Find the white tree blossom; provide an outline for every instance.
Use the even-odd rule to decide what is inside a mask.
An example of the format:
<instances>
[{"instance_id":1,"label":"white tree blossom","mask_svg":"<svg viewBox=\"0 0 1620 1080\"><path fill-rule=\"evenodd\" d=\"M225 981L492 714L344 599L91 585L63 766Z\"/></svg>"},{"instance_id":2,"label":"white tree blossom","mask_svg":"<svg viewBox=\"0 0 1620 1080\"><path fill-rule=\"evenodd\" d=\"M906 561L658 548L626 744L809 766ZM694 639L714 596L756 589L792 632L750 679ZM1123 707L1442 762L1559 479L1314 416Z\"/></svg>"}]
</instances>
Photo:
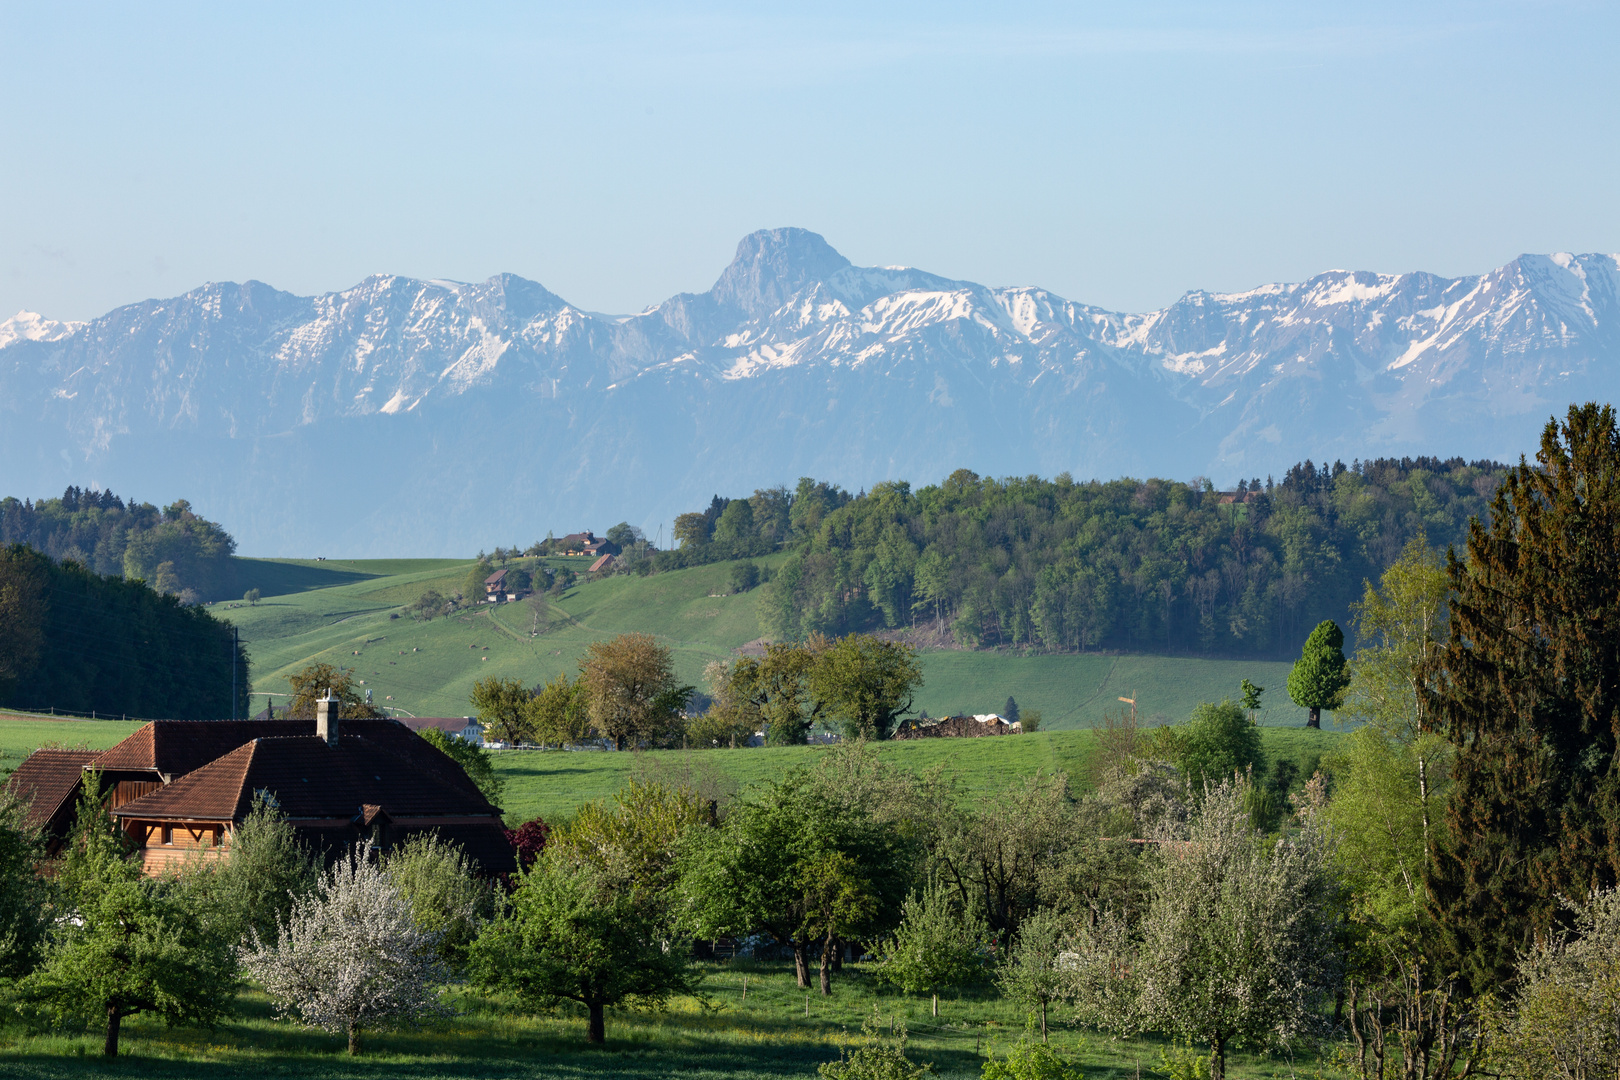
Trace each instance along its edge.
<instances>
[{"instance_id":1,"label":"white tree blossom","mask_svg":"<svg viewBox=\"0 0 1620 1080\"><path fill-rule=\"evenodd\" d=\"M1162 859L1144 925L1138 968L1141 1020L1168 1033L1205 1042L1211 1047L1211 1078L1222 1080L1228 1041L1281 1047L1318 1029L1339 978L1333 942L1335 918L1328 841L1309 813L1298 835L1267 842L1252 830L1244 803L1244 784L1229 781L1209 789L1184 841L1162 838Z\"/></svg>"},{"instance_id":2,"label":"white tree blossom","mask_svg":"<svg viewBox=\"0 0 1620 1080\"><path fill-rule=\"evenodd\" d=\"M262 984L276 1004L278 1016L294 1016L306 1026L348 1035L349 1054L357 1054L363 1029L415 1024L452 1013L437 998L437 987L448 975L439 955L441 932L421 930L414 919L410 902L382 868L372 863L368 846L362 843L330 869L311 896L297 898L275 945L266 945L255 932L241 957L245 969Z\"/></svg>"}]
</instances>

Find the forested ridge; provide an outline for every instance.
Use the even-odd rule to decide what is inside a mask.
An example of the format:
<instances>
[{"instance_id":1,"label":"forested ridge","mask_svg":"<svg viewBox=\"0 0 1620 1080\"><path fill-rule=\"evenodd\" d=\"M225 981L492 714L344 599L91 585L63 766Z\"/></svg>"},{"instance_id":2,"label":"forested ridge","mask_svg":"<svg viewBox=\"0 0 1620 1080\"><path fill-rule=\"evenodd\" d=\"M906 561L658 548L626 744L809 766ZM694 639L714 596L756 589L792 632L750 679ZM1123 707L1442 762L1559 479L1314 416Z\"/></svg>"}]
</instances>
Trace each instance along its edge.
<instances>
[{"instance_id":1,"label":"forested ridge","mask_svg":"<svg viewBox=\"0 0 1620 1080\"><path fill-rule=\"evenodd\" d=\"M0 705L25 709L149 717L214 720L233 716L233 663L236 715L245 715L248 687L248 660L230 625L197 606L183 604L177 596L160 594L141 581L100 575L72 561L56 563L42 553L21 543L0 548Z\"/></svg>"},{"instance_id":2,"label":"forested ridge","mask_svg":"<svg viewBox=\"0 0 1620 1080\"><path fill-rule=\"evenodd\" d=\"M143 579L160 593L180 595L187 603L227 597L234 582L231 560L236 544L222 527L195 514L184 498L160 509L149 503L127 502L112 492L68 487L61 498L35 500L6 497L0 500L0 544L22 543L58 561L73 561L101 575Z\"/></svg>"},{"instance_id":3,"label":"forested ridge","mask_svg":"<svg viewBox=\"0 0 1620 1080\"><path fill-rule=\"evenodd\" d=\"M1419 535L1438 548L1462 545L1470 518L1487 516L1489 499L1507 469L1497 462L1405 458L1294 465L1279 482L1251 480L1224 494L1209 485L1163 480L1074 481L1070 476L992 479L961 469L939 484L915 490L906 482L884 483L853 497L832 485L801 481L796 492L781 487L741 501L716 498L708 509L676 520L681 549L657 558L674 564L753 555L785 547L793 554L770 578L759 606L771 632L787 640L935 621L965 647L1020 646L1056 651L1129 650L1244 656L1291 656L1307 632L1324 618L1347 623L1350 603Z\"/></svg>"}]
</instances>

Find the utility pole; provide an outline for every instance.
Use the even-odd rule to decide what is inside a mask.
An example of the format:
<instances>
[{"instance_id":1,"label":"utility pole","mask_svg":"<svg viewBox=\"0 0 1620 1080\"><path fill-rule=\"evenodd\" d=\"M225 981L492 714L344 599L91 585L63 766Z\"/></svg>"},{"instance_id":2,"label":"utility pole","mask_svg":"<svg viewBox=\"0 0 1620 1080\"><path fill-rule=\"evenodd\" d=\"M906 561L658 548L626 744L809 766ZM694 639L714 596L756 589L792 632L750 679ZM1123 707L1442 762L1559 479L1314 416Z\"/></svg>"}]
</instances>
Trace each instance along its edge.
<instances>
[{"instance_id":1,"label":"utility pole","mask_svg":"<svg viewBox=\"0 0 1620 1080\"><path fill-rule=\"evenodd\" d=\"M1133 729L1136 727L1137 715L1137 710L1136 699L1134 696L1129 698L1121 696L1118 700L1131 705L1131 725Z\"/></svg>"}]
</instances>

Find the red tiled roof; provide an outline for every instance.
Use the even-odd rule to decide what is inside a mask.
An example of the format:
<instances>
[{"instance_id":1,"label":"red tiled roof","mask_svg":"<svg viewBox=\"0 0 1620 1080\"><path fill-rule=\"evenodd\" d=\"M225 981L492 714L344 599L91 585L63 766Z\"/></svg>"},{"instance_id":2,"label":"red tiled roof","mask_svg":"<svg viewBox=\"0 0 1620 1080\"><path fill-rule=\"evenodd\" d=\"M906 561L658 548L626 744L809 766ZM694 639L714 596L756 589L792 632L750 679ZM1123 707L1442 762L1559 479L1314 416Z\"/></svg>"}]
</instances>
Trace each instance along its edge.
<instances>
[{"instance_id":1,"label":"red tiled roof","mask_svg":"<svg viewBox=\"0 0 1620 1080\"><path fill-rule=\"evenodd\" d=\"M68 799L75 797L84 767L97 756L97 751L38 749L22 762L7 780L7 788L28 803L26 819L30 826L45 827Z\"/></svg>"},{"instance_id":2,"label":"red tiled roof","mask_svg":"<svg viewBox=\"0 0 1620 1080\"><path fill-rule=\"evenodd\" d=\"M597 572L608 566L611 566L615 560L615 556L610 553L603 555L592 564L588 572Z\"/></svg>"},{"instance_id":3,"label":"red tiled roof","mask_svg":"<svg viewBox=\"0 0 1620 1080\"><path fill-rule=\"evenodd\" d=\"M278 719L272 720L206 721L158 720L148 724L118 744L93 759L94 768L110 771L155 771L175 779L206 766L255 739L314 736L314 719ZM340 719L340 730L343 734L361 736L443 782L477 796L477 789L461 767L395 719Z\"/></svg>"},{"instance_id":4,"label":"red tiled roof","mask_svg":"<svg viewBox=\"0 0 1620 1080\"><path fill-rule=\"evenodd\" d=\"M292 819L348 819L362 813L367 803L381 809L391 818L489 815L497 824L499 811L479 794L451 784L362 735L343 734L336 747L312 736L260 737L152 793L123 805L114 814L125 819L240 820L250 808L254 792L263 789L274 795L282 812Z\"/></svg>"}]
</instances>

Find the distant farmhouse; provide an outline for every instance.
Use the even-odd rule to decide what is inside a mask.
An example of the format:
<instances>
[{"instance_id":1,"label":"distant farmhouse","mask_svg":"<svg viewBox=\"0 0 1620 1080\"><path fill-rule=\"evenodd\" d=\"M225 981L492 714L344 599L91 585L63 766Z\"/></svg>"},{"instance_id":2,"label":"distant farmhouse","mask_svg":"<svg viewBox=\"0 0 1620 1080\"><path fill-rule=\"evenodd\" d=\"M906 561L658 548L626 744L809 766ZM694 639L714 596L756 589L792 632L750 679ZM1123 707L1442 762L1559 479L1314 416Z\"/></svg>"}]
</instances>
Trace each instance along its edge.
<instances>
[{"instance_id":1,"label":"distant farmhouse","mask_svg":"<svg viewBox=\"0 0 1620 1080\"><path fill-rule=\"evenodd\" d=\"M233 836L260 792L277 806L309 846L329 856L364 838L386 850L421 832L433 832L462 846L485 874L510 873L515 867L499 809L489 803L459 765L403 724L391 719L337 719L335 706L322 701L313 720L153 721L107 751L38 750L22 762L6 784L28 804L28 822L42 829L54 849L71 831L84 784L93 778L118 825L140 852L145 873L156 876L198 860L229 858Z\"/></svg>"},{"instance_id":2,"label":"distant farmhouse","mask_svg":"<svg viewBox=\"0 0 1620 1080\"><path fill-rule=\"evenodd\" d=\"M477 719L472 717L448 718L437 718L419 717L417 718L400 718L399 722L416 732L420 732L429 728L437 729L446 735L479 746L483 746L483 728Z\"/></svg>"},{"instance_id":3,"label":"distant farmhouse","mask_svg":"<svg viewBox=\"0 0 1620 1080\"><path fill-rule=\"evenodd\" d=\"M604 572L612 568L616 560L616 555L609 553L602 555L593 562L589 569L588 573L599 573Z\"/></svg>"},{"instance_id":4,"label":"distant farmhouse","mask_svg":"<svg viewBox=\"0 0 1620 1080\"><path fill-rule=\"evenodd\" d=\"M484 582L485 593L484 602L489 603L513 602L521 598L524 592L515 586L513 576L504 568L489 575Z\"/></svg>"},{"instance_id":5,"label":"distant farmhouse","mask_svg":"<svg viewBox=\"0 0 1620 1080\"><path fill-rule=\"evenodd\" d=\"M602 543L592 532L587 531L568 535L556 540L555 553L561 555L587 555L589 549Z\"/></svg>"}]
</instances>

